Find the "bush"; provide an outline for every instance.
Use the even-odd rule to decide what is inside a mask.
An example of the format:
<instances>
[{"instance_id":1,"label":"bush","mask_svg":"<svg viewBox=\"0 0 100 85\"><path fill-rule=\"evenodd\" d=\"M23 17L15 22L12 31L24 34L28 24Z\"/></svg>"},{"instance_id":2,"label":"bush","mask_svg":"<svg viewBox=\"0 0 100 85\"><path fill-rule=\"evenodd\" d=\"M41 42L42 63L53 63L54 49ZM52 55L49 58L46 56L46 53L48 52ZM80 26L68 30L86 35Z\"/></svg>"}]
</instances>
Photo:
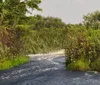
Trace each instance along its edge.
<instances>
[{"instance_id":1,"label":"bush","mask_svg":"<svg viewBox=\"0 0 100 85\"><path fill-rule=\"evenodd\" d=\"M73 70L78 70L85 71L89 69L89 62L86 60L79 59L79 60L74 61L70 63L67 67L68 69Z\"/></svg>"},{"instance_id":2,"label":"bush","mask_svg":"<svg viewBox=\"0 0 100 85\"><path fill-rule=\"evenodd\" d=\"M80 65L83 64L84 64L85 61L84 61L79 64L78 62L79 62L81 58L86 60L92 65L91 68L89 64L89 68L91 69L95 67L95 64L94 67L92 63L96 64L94 63L99 57L100 59L100 29L95 30L90 28L90 29L87 30L84 26L82 28L82 26L80 27L73 27L75 28L71 27L68 31L68 35L66 41L67 39L65 47L65 54L68 60L66 60L67 65L65 65L69 67L67 68L71 67L72 68L73 66L73 69L76 68L74 69L78 68L79 70L83 70ZM99 68L99 65L98 66L95 68ZM76 61L74 64L73 61ZM99 71L98 69L94 69L94 70L98 70ZM96 63L100 64L98 62ZM78 64L79 66L79 67L77 66ZM67 62L70 61L69 63Z\"/></svg>"},{"instance_id":3,"label":"bush","mask_svg":"<svg viewBox=\"0 0 100 85\"><path fill-rule=\"evenodd\" d=\"M7 58L8 55L10 55L9 51L10 49L6 46L1 43L0 44L0 60L5 59L3 58Z\"/></svg>"},{"instance_id":4,"label":"bush","mask_svg":"<svg viewBox=\"0 0 100 85\"><path fill-rule=\"evenodd\" d=\"M26 57L22 55L25 53L21 50L24 48L23 45L24 47L22 39L24 35L25 38L24 32L26 31L24 30L16 28L12 29L11 29L4 27L5 28L0 28L0 36L1 34L0 39L0 70L3 70L11 68L20 64L22 64L29 61L30 60Z\"/></svg>"}]
</instances>

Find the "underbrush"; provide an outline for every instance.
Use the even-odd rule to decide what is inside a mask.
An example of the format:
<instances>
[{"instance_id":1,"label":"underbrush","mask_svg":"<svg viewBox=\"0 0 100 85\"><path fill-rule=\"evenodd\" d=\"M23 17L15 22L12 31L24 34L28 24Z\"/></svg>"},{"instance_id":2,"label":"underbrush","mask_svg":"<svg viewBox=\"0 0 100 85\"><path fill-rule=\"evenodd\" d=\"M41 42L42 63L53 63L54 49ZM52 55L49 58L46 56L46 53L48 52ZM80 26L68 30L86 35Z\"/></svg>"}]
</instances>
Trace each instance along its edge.
<instances>
[{"instance_id":1,"label":"underbrush","mask_svg":"<svg viewBox=\"0 0 100 85\"><path fill-rule=\"evenodd\" d=\"M75 28L75 26L73 29L73 27L69 29L67 39L66 39L67 41L65 47L66 63L66 67L71 70L78 70L85 71L87 70L100 71L100 29L94 30L96 29L90 29L92 28L87 29L84 27L79 27Z\"/></svg>"},{"instance_id":2,"label":"underbrush","mask_svg":"<svg viewBox=\"0 0 100 85\"><path fill-rule=\"evenodd\" d=\"M16 28L11 29L7 28L0 29L0 36L1 34L0 41L0 70L3 70L11 68L15 66L17 66L24 63L29 61L30 60L26 57L22 55L33 54L40 53L44 53L57 50L62 49L63 47L65 35L67 32L67 28L44 28L39 30L35 30L29 29L21 26ZM19 55L21 56L16 56Z\"/></svg>"},{"instance_id":3,"label":"underbrush","mask_svg":"<svg viewBox=\"0 0 100 85\"><path fill-rule=\"evenodd\" d=\"M89 62L88 61L83 59L78 59L80 60L75 60L69 64L68 64L67 68L73 70L79 70L84 71L89 70Z\"/></svg>"},{"instance_id":4,"label":"underbrush","mask_svg":"<svg viewBox=\"0 0 100 85\"><path fill-rule=\"evenodd\" d=\"M65 34L67 34L67 26L61 19L52 17L44 17L40 15L30 16L24 16L24 12L23 15L23 16L18 15L17 17L21 16L20 17L19 19L15 18L14 19L15 14L12 18L13 19L8 19L9 16L4 16L4 20L1 20L2 23L0 23L0 68L1 70L10 68L14 66L16 66L23 63L28 61L28 58L23 56L24 55L30 54L43 53L57 50L62 49L64 44L65 39ZM6 19L6 17L7 18L7 22ZM14 22L11 21L15 20L14 21ZM19 55L21 56L16 56Z\"/></svg>"},{"instance_id":5,"label":"underbrush","mask_svg":"<svg viewBox=\"0 0 100 85\"><path fill-rule=\"evenodd\" d=\"M13 57L11 59L7 58L3 59L0 60L0 70L4 70L17 66L21 64L23 64L29 61L29 58L26 56L17 56Z\"/></svg>"},{"instance_id":6,"label":"underbrush","mask_svg":"<svg viewBox=\"0 0 100 85\"><path fill-rule=\"evenodd\" d=\"M94 71L99 71L100 73L100 59L98 59L96 60L90 64L91 70Z\"/></svg>"},{"instance_id":7,"label":"underbrush","mask_svg":"<svg viewBox=\"0 0 100 85\"><path fill-rule=\"evenodd\" d=\"M31 36L28 36L28 37L25 42L23 51L26 53L32 53L30 54L34 53L32 54L40 53L44 53L57 50L62 49L63 49L64 42L65 36L66 33L67 35L67 27L66 29L64 28L44 28L40 30L33 30Z\"/></svg>"}]
</instances>

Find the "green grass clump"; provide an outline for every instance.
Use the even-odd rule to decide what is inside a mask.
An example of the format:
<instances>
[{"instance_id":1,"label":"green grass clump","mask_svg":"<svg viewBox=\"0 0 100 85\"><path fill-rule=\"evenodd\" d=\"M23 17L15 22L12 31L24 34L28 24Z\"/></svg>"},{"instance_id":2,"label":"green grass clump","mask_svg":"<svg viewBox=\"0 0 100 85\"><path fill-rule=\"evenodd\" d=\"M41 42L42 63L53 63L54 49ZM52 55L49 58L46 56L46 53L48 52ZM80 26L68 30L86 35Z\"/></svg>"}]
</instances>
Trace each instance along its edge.
<instances>
[{"instance_id":1,"label":"green grass clump","mask_svg":"<svg viewBox=\"0 0 100 85\"><path fill-rule=\"evenodd\" d=\"M26 56L19 56L10 60L13 66L18 66L19 64L23 64L29 61L29 58Z\"/></svg>"},{"instance_id":2,"label":"green grass clump","mask_svg":"<svg viewBox=\"0 0 100 85\"><path fill-rule=\"evenodd\" d=\"M21 64L23 64L29 61L29 58L26 56L16 56L18 57L14 57L11 59L4 59L0 61L0 70L4 70L9 69L13 67L17 66Z\"/></svg>"},{"instance_id":3,"label":"green grass clump","mask_svg":"<svg viewBox=\"0 0 100 85\"><path fill-rule=\"evenodd\" d=\"M81 60L74 61L67 66L68 69L73 70L78 70L85 71L89 69L89 62L85 60L79 59Z\"/></svg>"},{"instance_id":4,"label":"green grass clump","mask_svg":"<svg viewBox=\"0 0 100 85\"><path fill-rule=\"evenodd\" d=\"M0 63L0 70L5 70L13 67L11 61L10 60L6 60L1 62Z\"/></svg>"}]
</instances>

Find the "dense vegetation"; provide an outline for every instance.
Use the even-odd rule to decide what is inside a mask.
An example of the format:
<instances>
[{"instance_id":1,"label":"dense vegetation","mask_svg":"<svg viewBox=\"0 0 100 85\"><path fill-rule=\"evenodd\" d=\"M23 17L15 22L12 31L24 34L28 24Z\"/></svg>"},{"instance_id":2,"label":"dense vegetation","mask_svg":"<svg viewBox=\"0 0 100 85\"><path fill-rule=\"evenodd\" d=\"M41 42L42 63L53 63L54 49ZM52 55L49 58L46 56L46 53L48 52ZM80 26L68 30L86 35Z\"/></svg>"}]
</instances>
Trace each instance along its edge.
<instances>
[{"instance_id":1,"label":"dense vegetation","mask_svg":"<svg viewBox=\"0 0 100 85\"><path fill-rule=\"evenodd\" d=\"M21 41L28 36L29 32L28 29L29 31L28 24L27 27L25 23L27 23L28 17L25 16L26 12L29 12L28 8L35 10L33 9L42 10L38 7L38 4L42 3L41 2L41 0L24 0L26 1L18 0L0 0L0 70L2 70L10 68L14 66L17 66L18 64L22 64L29 61L28 57L25 56L22 52L24 44L24 41ZM24 23L21 23L22 22Z\"/></svg>"},{"instance_id":2,"label":"dense vegetation","mask_svg":"<svg viewBox=\"0 0 100 85\"><path fill-rule=\"evenodd\" d=\"M35 23L34 21L34 26L30 28L31 33L29 34L25 40L23 40L24 42L24 47L23 51L27 54L32 53L50 52L48 51L58 50L63 48L63 44L65 36L65 35L67 32L67 25L61 21L61 19L50 17L43 17L39 15L38 15L34 17L36 21Z\"/></svg>"},{"instance_id":3,"label":"dense vegetation","mask_svg":"<svg viewBox=\"0 0 100 85\"><path fill-rule=\"evenodd\" d=\"M68 34L66 38L67 42L66 40L66 50L65 52L67 53L65 53L67 57L66 60L66 65L68 69L75 70L79 70L83 71L90 70L100 71L100 29L99 24L100 26L99 22L100 18L100 12L96 11L96 12L89 14L85 16L83 17L85 17L85 21L84 21L85 23L83 25L71 26L70 27L68 30Z\"/></svg>"},{"instance_id":4,"label":"dense vegetation","mask_svg":"<svg viewBox=\"0 0 100 85\"><path fill-rule=\"evenodd\" d=\"M28 57L25 55L32 53L32 54L36 53L47 52L49 51L61 49L63 47L63 43L65 35L65 34L67 31L67 27L65 23L61 21L61 19L50 17L43 17L39 15L31 16L29 16L29 17L25 15L27 11L28 12L30 13L28 9L30 8L34 10L35 9L42 11L41 10L38 6L41 2L41 0L27 0L23 1L19 0L4 0L6 1L1 0L0 3L0 70L2 70L10 68L29 61Z\"/></svg>"},{"instance_id":5,"label":"dense vegetation","mask_svg":"<svg viewBox=\"0 0 100 85\"><path fill-rule=\"evenodd\" d=\"M29 61L29 59L26 55L31 53L31 54L47 52L55 50L64 49L65 49L66 61L66 66L68 69L75 70L83 70L81 71L89 70L93 70L100 71L100 13L99 11L93 12L95 13L90 13L84 16L84 22L79 24L70 24L66 25L61 19L52 17L44 17L40 15L29 16L26 16L26 12L31 13L28 9L32 9L32 10L36 9L40 11L42 11L41 10L38 5L41 3L41 0L24 0L26 1L18 0L1 0L0 3L0 70L2 70L10 68Z\"/></svg>"}]
</instances>

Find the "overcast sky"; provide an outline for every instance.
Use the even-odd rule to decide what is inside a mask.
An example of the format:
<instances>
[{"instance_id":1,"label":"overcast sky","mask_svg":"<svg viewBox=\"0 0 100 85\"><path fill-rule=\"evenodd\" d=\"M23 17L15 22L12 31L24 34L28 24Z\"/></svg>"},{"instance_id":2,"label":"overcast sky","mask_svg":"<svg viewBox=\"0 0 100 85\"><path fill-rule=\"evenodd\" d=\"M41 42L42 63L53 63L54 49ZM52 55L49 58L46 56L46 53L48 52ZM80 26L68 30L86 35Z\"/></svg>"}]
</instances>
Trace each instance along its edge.
<instances>
[{"instance_id":1,"label":"overcast sky","mask_svg":"<svg viewBox=\"0 0 100 85\"><path fill-rule=\"evenodd\" d=\"M93 11L100 10L100 0L42 0L42 4L41 2L40 6L43 10L43 12L41 12L33 11L33 14L40 14L44 16L49 16L58 17L62 19L65 23L78 23L82 21L83 14L84 15L86 15L88 13L95 12Z\"/></svg>"}]
</instances>

